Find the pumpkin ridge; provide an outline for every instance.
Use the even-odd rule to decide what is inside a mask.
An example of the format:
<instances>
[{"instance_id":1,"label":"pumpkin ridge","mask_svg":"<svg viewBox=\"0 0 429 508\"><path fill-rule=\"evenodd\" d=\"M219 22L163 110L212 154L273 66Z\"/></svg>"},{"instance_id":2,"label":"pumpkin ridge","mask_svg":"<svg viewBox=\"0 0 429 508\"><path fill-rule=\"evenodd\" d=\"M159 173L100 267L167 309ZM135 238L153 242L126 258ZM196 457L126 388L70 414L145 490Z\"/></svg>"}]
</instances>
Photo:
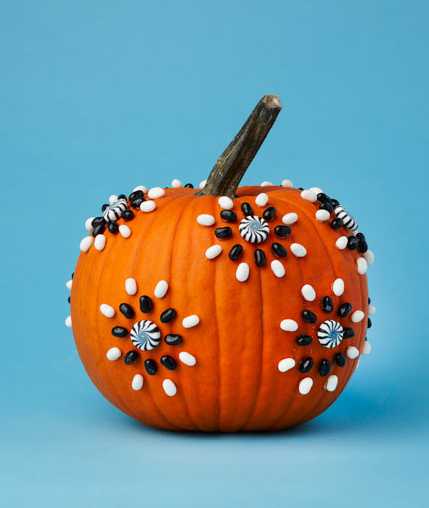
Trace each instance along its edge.
<instances>
[{"instance_id":1,"label":"pumpkin ridge","mask_svg":"<svg viewBox=\"0 0 429 508\"><path fill-rule=\"evenodd\" d=\"M238 430L244 430L252 419L253 419L255 411L256 410L259 398L262 384L263 372L263 364L262 360L264 353L264 304L262 278L262 274L263 270L258 269L260 270L256 270L258 274L259 285L258 285L261 310L260 308L260 324L259 328L260 332L260 351L261 361L257 363L259 363L258 377L257 389L254 395L254 399L252 407L249 412L247 417ZM247 196L243 196L244 199Z\"/></svg>"},{"instance_id":2,"label":"pumpkin ridge","mask_svg":"<svg viewBox=\"0 0 429 508\"><path fill-rule=\"evenodd\" d=\"M180 385L180 396L185 397L190 419L199 426L194 425L192 430L209 431L219 430L215 425L216 415L216 408L218 392L216 388L217 377L216 366L218 355L214 355L216 337L214 335L214 321L213 317L214 301L213 285L212 281L214 266L204 255L206 248L206 242L211 238L212 230L197 223L197 217L203 212L209 214L212 201L211 196L196 198L187 206L176 228L173 258L167 257L172 261L171 270L171 295L175 308L186 308L191 312L196 312L202 320L196 329L186 331L184 349L198 355L196 366L191 369L180 361L177 374ZM202 297L205 293L207 298ZM170 230L169 239L172 234Z\"/></svg>"},{"instance_id":3,"label":"pumpkin ridge","mask_svg":"<svg viewBox=\"0 0 429 508\"><path fill-rule=\"evenodd\" d=\"M299 395L295 392L291 390L290 399L285 404L286 408L283 412L282 410L280 414L271 424L273 426L275 426L279 420L287 417L291 408ZM299 273L300 277L300 282L298 290L306 281L303 269L299 260L296 258L296 268ZM278 202L292 206L293 210L297 209L294 202L287 201L279 196L275 196ZM292 353L294 358L298 358L296 357L299 356L300 347L294 342ZM298 238L296 237L296 233L293 228L290 235L291 239L298 241ZM311 346L309 350L309 354L312 354L313 350L313 346ZM305 324L305 330L309 327ZM275 202L274 200L271 201Z\"/></svg>"},{"instance_id":4,"label":"pumpkin ridge","mask_svg":"<svg viewBox=\"0 0 429 508\"><path fill-rule=\"evenodd\" d=\"M167 202L168 196L162 198L164 201L161 207L157 208L157 212L150 214L142 214L140 219L146 222L144 226L146 231L154 228L154 223L161 219L160 215L166 213L168 209L176 208L179 201L181 202L187 198L190 199L191 196L182 194L178 197L173 195ZM140 234L133 250L133 260L131 266L130 273L135 273L135 268L137 265L142 247L142 245L144 250L144 244L146 239L144 234ZM145 391L152 402L154 407L162 418L164 420L170 425L175 428L179 428L181 427L172 423L169 418L161 408L154 394L153 390L150 388Z\"/></svg>"},{"instance_id":5,"label":"pumpkin ridge","mask_svg":"<svg viewBox=\"0 0 429 508\"><path fill-rule=\"evenodd\" d=\"M143 214L139 215L141 221L144 221L144 232L146 232L153 229L156 222L161 219L161 215L166 212L166 209L176 208L180 199L180 202L188 196L181 195L179 198L173 195L169 200L167 196L163 198L162 207L157 208L157 212L150 214ZM156 398L155 393L153 390L154 386L148 386L145 392L151 401L153 406L157 413L169 426L177 429L181 427L171 422L171 421L167 415L160 406ZM140 234L134 246L131 266L126 268L131 274L135 274L135 268L137 264L141 250L144 245L146 238L146 234ZM144 277L140 278L140 286ZM144 401L141 402L144 408Z\"/></svg>"},{"instance_id":6,"label":"pumpkin ridge","mask_svg":"<svg viewBox=\"0 0 429 508\"><path fill-rule=\"evenodd\" d=\"M216 426L219 431L221 427L221 403L222 383L222 379L221 360L220 362L221 354L220 356L221 346L218 321L219 316L218 307L218 300L216 288L217 288L218 281L217 272L218 274L217 265L215 262L213 278L214 302L214 320L216 324L216 332L215 334L217 338L217 366L218 374L217 378L218 386L217 394L216 409L217 413L215 418L216 422ZM212 203L212 208L213 216L216 216L217 209L217 205L214 200Z\"/></svg>"},{"instance_id":7,"label":"pumpkin ridge","mask_svg":"<svg viewBox=\"0 0 429 508\"><path fill-rule=\"evenodd\" d=\"M100 388L103 384L102 380L103 374L96 369L91 369L88 362L83 359L89 354L86 347L87 341L84 339L82 348L78 348L78 353L82 361L84 367L90 378L108 400L122 411L123 409L108 396L108 391ZM82 277L87 277L87 271L90 277L95 274L93 270L90 270L90 267L84 263L84 258L79 256L74 272L73 285L71 295L71 314L73 319L75 312L77 313L76 307L80 306L80 302L73 298L73 294L76 293L76 288L79 289L79 279ZM80 322L78 321L72 328L72 332L76 341L79 334L77 329L80 328ZM90 313L88 307L83 307L82 313L84 318L84 322L89 321L88 316ZM99 356L103 355L101 344L96 342L96 346L95 355ZM102 272L102 265L100 264L98 268ZM97 330L97 324L95 324L96 332Z\"/></svg>"},{"instance_id":8,"label":"pumpkin ridge","mask_svg":"<svg viewBox=\"0 0 429 508\"><path fill-rule=\"evenodd\" d=\"M186 203L191 201L194 197L193 194L182 194L178 197L173 197L171 201L171 206L168 207L169 211L168 212L170 217L173 217L176 209L180 209L173 229L173 241L176 234L176 227L186 207ZM156 394L153 399L156 406L166 420L170 423L170 419L167 412L172 409L171 405L163 406L159 402ZM158 230L155 226L156 221L163 222L166 212L167 206L161 206L158 210L159 215L155 216L150 229L153 230ZM171 254L170 254L167 265L166 272L168 271L168 274L171 278ZM170 294L174 287L172 280L168 280L170 287L167 295L170 300ZM193 423L187 411L186 418L187 422L186 425L189 426ZM183 393L179 394L184 405L185 403L185 398ZM142 236L140 245L145 243L145 238ZM184 428L181 423L178 428ZM161 277L161 274L157 273L157 277ZM165 410L162 409L164 406Z\"/></svg>"},{"instance_id":9,"label":"pumpkin ridge","mask_svg":"<svg viewBox=\"0 0 429 508\"><path fill-rule=\"evenodd\" d=\"M303 208L301 203L298 201L291 201L288 198L277 195L274 196L278 201L291 207L298 213L299 217L305 217L305 221L301 221L305 226L309 231L308 224L310 224L312 229L316 229L309 216ZM294 404L300 402L298 393L292 394L291 393L291 398L285 410L281 412L279 416L271 423L272 427L275 428L282 422L290 417L289 413ZM330 270L336 279L336 271L325 245L317 230L316 231L321 248L329 258ZM299 261L297 264L297 268L299 272L302 283L305 283L304 273ZM294 357L298 357L299 346L294 345L293 351ZM313 344L308 351L309 355L313 355ZM291 236L293 239L298 240L295 236L294 232L292 231ZM279 191L273 191L270 195L274 194ZM305 324L305 328L307 329L309 325ZM322 397L325 395L322 391ZM281 427L285 425L280 425ZM309 255L311 255L310 251Z\"/></svg>"},{"instance_id":10,"label":"pumpkin ridge","mask_svg":"<svg viewBox=\"0 0 429 508\"><path fill-rule=\"evenodd\" d=\"M249 418L243 426L241 430L245 430L246 431L254 429L255 423L252 422L261 410L259 407L261 389L264 384L264 378L267 377L268 379L272 378L273 363L272 358L268 358L268 361L264 361L264 346L261 350L261 359L260 380L258 386L258 392L252 412ZM270 206L273 206L279 210L278 204L280 200L275 201L271 198L269 201ZM300 275L300 279L303 280L302 271L298 259L296 263ZM292 404L295 397L294 393L292 391L290 395L290 399L287 409ZM262 270L257 270L260 274L262 296L264 293L262 279ZM270 277L273 275L267 271L265 274L266 277ZM261 305L263 305L264 298L261 296ZM267 424L265 428L270 428L272 424ZM295 352L296 348L294 345L293 351ZM278 415L273 421L277 421ZM264 345L265 346L265 340L263 340ZM293 230L291 234L293 236ZM290 264L290 260L287 262ZM288 266L287 270L289 270Z\"/></svg>"},{"instance_id":11,"label":"pumpkin ridge","mask_svg":"<svg viewBox=\"0 0 429 508\"><path fill-rule=\"evenodd\" d=\"M291 392L290 398L286 406L286 409L280 413L280 416L271 423L274 427L277 421L287 416L296 399L300 395L295 392ZM303 270L300 263L297 259L296 265L298 271L300 275L300 288L305 283L305 279ZM298 356L297 354L299 350L299 345L298 347L295 342L292 350L294 359ZM291 239L297 240L296 235L295 237L294 229L292 229L291 234ZM282 203L287 203L285 199L282 200L279 196L278 202L279 201ZM309 353L312 354L312 346Z\"/></svg>"},{"instance_id":12,"label":"pumpkin ridge","mask_svg":"<svg viewBox=\"0 0 429 508\"><path fill-rule=\"evenodd\" d=\"M337 400L356 370L358 365L359 359L358 360L348 361L349 365L346 366L344 375L342 380L339 378L339 386L337 390L337 396L332 398L330 402L320 410L320 406L324 401L319 399L318 403L313 410L308 412L305 417L308 420L314 417L313 414L317 415L324 411ZM365 293L361 277L359 274L358 278L360 291L359 292L359 297L361 305L360 308L362 309L366 308L366 304L363 298L363 294ZM365 328L364 321L357 324L360 328L360 334L361 336L357 345L359 351L366 333L362 333ZM355 262L352 251L345 254ZM367 317L367 312L365 314Z\"/></svg>"},{"instance_id":13,"label":"pumpkin ridge","mask_svg":"<svg viewBox=\"0 0 429 508\"><path fill-rule=\"evenodd\" d=\"M310 216L306 211L304 207L299 203L296 207L300 214L305 217L305 222L308 223L315 232L316 236L319 238L319 242L326 254L326 258L328 258L329 262L333 275L333 280L337 279L337 271L335 265L332 260L331 255L325 243L325 238L320 234ZM325 399L326 394L325 394L323 389L322 389L319 396L314 403L308 411L306 411L302 417L304 421L307 420L308 415L312 413L315 408L318 407L320 402ZM286 418L286 414L284 417Z\"/></svg>"},{"instance_id":14,"label":"pumpkin ridge","mask_svg":"<svg viewBox=\"0 0 429 508\"><path fill-rule=\"evenodd\" d=\"M114 374L115 370L107 369L102 372L102 377L97 377L98 381L97 386L102 386L101 390L105 397L123 412L134 416L134 411L129 411L129 405L121 394L121 384L124 380L114 380L115 376ZM98 274L97 278L92 280L91 286L96 288L95 298L93 302L94 309L88 309L84 315L89 313L98 314L98 306L100 302L100 294L102 286L100 282L106 271L104 266L110 266L115 264L115 260L121 255L121 249L109 249L109 243L107 247L102 253L103 257L97 259ZM105 351L103 343L104 332L100 331L101 322L97 318L95 321L95 334L97 338L94 351L92 353L98 358L105 359ZM108 271L109 276L107 280L107 286L112 286L112 281L116 274ZM82 268L87 271L86 257L79 257L83 264ZM106 381L115 400L110 396L107 395L108 391L104 389ZM166 424L171 428L176 428L172 423L164 419ZM93 251L85 255L94 255L99 256L100 254ZM93 265L89 265L90 277L94 269ZM80 274L80 266L76 272L77 278ZM115 238L115 241L126 241L121 238ZM106 284L106 279L103 283ZM160 415L162 420L162 413Z\"/></svg>"},{"instance_id":15,"label":"pumpkin ridge","mask_svg":"<svg viewBox=\"0 0 429 508\"><path fill-rule=\"evenodd\" d=\"M193 195L189 196L186 196L186 200L182 206L179 214L177 215L172 237L169 240L172 246L170 250L169 274L169 278L171 281L172 290L174 290L173 264L174 260L175 246L177 235L177 227L184 215L192 206L195 202L194 196ZM191 425L199 431L201 431L199 424L192 418L187 401L186 394L185 394L182 385L182 390L181 394L186 413L191 423ZM171 292L167 294L168 301L170 304L171 300Z\"/></svg>"},{"instance_id":16,"label":"pumpkin ridge","mask_svg":"<svg viewBox=\"0 0 429 508\"><path fill-rule=\"evenodd\" d=\"M94 302L95 306L98 307L98 302L101 302L100 295L102 288L102 284L100 284L100 280L106 270L104 269L104 265L109 266L115 265L115 259L121 254L120 249L109 249L109 257L101 258L100 263L102 268L96 285L97 289L96 294L96 298ZM115 390L117 398L119 399L126 412L128 412L128 405L121 394L121 390L116 388ZM111 386L115 386L115 381L112 377L114 378L115 368L106 370L105 374L108 378ZM104 334L100 331L101 321L96 319L96 325L97 339L101 338ZM114 277L113 271L107 271L108 275L108 285L111 286L111 282ZM115 238L115 241L119 241L122 242L123 238ZM106 358L103 353L100 358ZM98 340L98 344L102 343ZM96 308L93 311L96 312Z\"/></svg>"},{"instance_id":17,"label":"pumpkin ridge","mask_svg":"<svg viewBox=\"0 0 429 508\"><path fill-rule=\"evenodd\" d=\"M333 274L333 280L337 279L337 271L325 242L325 238L319 232L316 226L312 220L310 216L300 202L294 204L301 217L304 216L306 224L310 224L315 233L319 240L319 242L326 254L326 258L329 259L329 263ZM303 418L306 419L308 414L311 414L314 409L319 406L320 402L324 399L326 395L322 389L320 394L316 401L311 401L315 403L312 405L312 409L305 412ZM302 270L300 266L301 274ZM280 198L281 201L285 201L283 200Z\"/></svg>"},{"instance_id":18,"label":"pumpkin ridge","mask_svg":"<svg viewBox=\"0 0 429 508\"><path fill-rule=\"evenodd\" d=\"M357 367L357 361L350 361L344 370L343 376L339 377L339 387L336 392L338 395L332 399L328 406L324 406L323 410L330 406L339 396L344 389ZM304 416L305 420L312 419L312 415L320 413L319 407L324 402L326 397L331 398L328 392L324 393L322 391L322 396L317 401L313 408L308 411ZM363 299L363 294L367 292L363 290L362 279L360 275L357 278L360 290L359 291L360 308L365 310L366 305ZM343 253L348 259L353 267L355 264L355 257L352 251L345 250L347 251ZM364 324L362 322L357 324L360 328L359 333L360 337L358 345L359 351L365 333L361 333L364 331ZM313 227L316 229L316 233L319 234L321 241L325 246L329 255L329 249L326 244L325 238L318 232L314 224L312 223ZM312 221L309 216L304 212L310 222ZM332 258L330 256L331 261L332 263ZM346 274L349 274L348 270Z\"/></svg>"},{"instance_id":19,"label":"pumpkin ridge","mask_svg":"<svg viewBox=\"0 0 429 508\"><path fill-rule=\"evenodd\" d=\"M94 284L96 288L96 296L92 303L93 303L94 309L92 312L97 315L99 304L103 301L100 297L103 284L100 283L102 278L105 277L105 271L108 275L107 281L109 286L112 286L112 281L116 275L113 271L105 270L105 266L114 266L116 263L116 259L121 255L121 249L109 249L111 242L107 242L108 244L102 253L97 264L100 266L98 277ZM119 408L127 414L129 414L129 404L124 400L124 396L121 394L121 390L117 380L115 380L115 368L112 369L106 369L103 373L103 377L107 377L109 385L113 388L115 396L120 403ZM97 355L105 361L105 352L103 349L103 342L104 333L100 330L102 322L99 319L95 320L97 343ZM115 238L115 242L126 242L126 240L121 237ZM94 250L89 254L94 255ZM119 384L123 381L119 380Z\"/></svg>"},{"instance_id":20,"label":"pumpkin ridge","mask_svg":"<svg viewBox=\"0 0 429 508\"><path fill-rule=\"evenodd\" d=\"M336 269L331 257L330 250L326 243L326 237L320 234L316 226L312 221L311 216L302 205L305 204L298 201L293 204L306 219L306 222L308 222L314 230L327 254L334 273L334 277L336 278ZM348 366L342 371L343 375L339 377L339 387L336 391L336 396L329 405L336 400L346 385L354 371L356 362L350 361ZM299 421L305 421L312 418L313 413L319 414L321 412L317 410L325 400L331 398L329 392L324 393L322 388L322 393L310 410L306 411L305 416L299 418ZM362 304L362 282L358 278L360 290L359 293L359 298ZM344 252L345 255L354 262L353 253L351 252ZM279 426L279 428L285 427L284 426L283 422ZM279 421L282 422L282 417ZM276 422L277 427L278 422Z\"/></svg>"},{"instance_id":21,"label":"pumpkin ridge","mask_svg":"<svg viewBox=\"0 0 429 508\"><path fill-rule=\"evenodd\" d=\"M339 390L339 394L344 390L348 382L356 370L358 365L359 359L358 360L350 361L348 366L346 367L346 371L342 385ZM359 290L360 308L361 310L367 309L367 299L365 302L363 295L367 293L367 287L365 288L363 284L363 277L358 274L357 279L359 284L360 292ZM366 333L366 321L364 320L360 323L356 323L359 327L360 333L360 337L359 342L357 346L360 352L361 349L362 341L363 341ZM354 267L356 261L354 255L352 251L345 253L351 261L351 262ZM338 396L331 401L329 405L336 401ZM365 318L367 319L368 313L366 310L365 314ZM312 414L310 413L310 419Z\"/></svg>"},{"instance_id":22,"label":"pumpkin ridge","mask_svg":"<svg viewBox=\"0 0 429 508\"><path fill-rule=\"evenodd\" d=\"M218 321L218 338L220 346L219 360L220 370L220 419L219 430L226 432L231 432L239 430L252 409L254 403L251 397L256 391L255 379L252 374L259 365L259 361L254 352L254 348L251 342L243 340L249 329L249 304L253 312L254 296L252 290L256 275L254 270L250 271L249 281L239 283L236 279L236 271L238 264L231 262L227 252L217 268L215 293ZM253 259L250 248L243 253L243 260L249 264ZM234 199L234 210L239 213L241 200ZM228 248L232 245L233 240L228 240L224 243ZM219 210L215 202L215 216L219 215ZM252 313L252 323L254 318Z\"/></svg>"}]
</instances>

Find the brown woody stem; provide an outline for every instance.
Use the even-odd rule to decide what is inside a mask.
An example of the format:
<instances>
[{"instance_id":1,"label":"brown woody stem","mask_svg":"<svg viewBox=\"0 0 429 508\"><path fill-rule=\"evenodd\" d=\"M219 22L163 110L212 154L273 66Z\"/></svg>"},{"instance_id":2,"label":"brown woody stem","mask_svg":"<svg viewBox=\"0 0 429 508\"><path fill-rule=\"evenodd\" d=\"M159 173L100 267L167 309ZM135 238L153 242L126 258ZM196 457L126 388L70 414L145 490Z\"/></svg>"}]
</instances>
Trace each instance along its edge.
<instances>
[{"instance_id":1,"label":"brown woody stem","mask_svg":"<svg viewBox=\"0 0 429 508\"><path fill-rule=\"evenodd\" d=\"M281 104L278 96L270 95L265 95L258 103L238 133L215 163L207 180L205 187L196 194L199 195L214 195L234 197L239 184L246 171L266 137L277 117L281 109Z\"/></svg>"}]
</instances>

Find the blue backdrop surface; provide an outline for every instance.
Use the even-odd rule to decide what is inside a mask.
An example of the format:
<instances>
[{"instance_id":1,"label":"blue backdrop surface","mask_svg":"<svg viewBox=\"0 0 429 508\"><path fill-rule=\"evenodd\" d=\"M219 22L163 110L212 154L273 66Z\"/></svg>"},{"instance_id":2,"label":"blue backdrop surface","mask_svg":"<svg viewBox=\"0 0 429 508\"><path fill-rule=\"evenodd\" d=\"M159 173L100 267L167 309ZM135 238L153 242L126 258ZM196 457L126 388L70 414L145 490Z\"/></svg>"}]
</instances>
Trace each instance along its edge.
<instances>
[{"instance_id":1,"label":"blue backdrop surface","mask_svg":"<svg viewBox=\"0 0 429 508\"><path fill-rule=\"evenodd\" d=\"M427 507L428 419L427 232L429 74L427 63L429 6L423 1L224 1L42 1L2 1L0 21L0 167L3 192L0 307L2 312L0 416L0 505L10 507L177 506L234 507L238 506ZM246 175L245 183L290 178L301 187L317 185L342 198L357 216L378 259L370 271L370 287L378 312L370 336L374 351L362 364L339 401L318 419L292 431L271 435L182 435L145 429L111 407L95 390L84 373L69 332L62 323L67 311L65 282L73 268L83 230L82 223L110 193L140 185L167 185L175 177L196 183L201 181L256 101L265 93L278 93L286 105L272 133Z\"/></svg>"}]
</instances>

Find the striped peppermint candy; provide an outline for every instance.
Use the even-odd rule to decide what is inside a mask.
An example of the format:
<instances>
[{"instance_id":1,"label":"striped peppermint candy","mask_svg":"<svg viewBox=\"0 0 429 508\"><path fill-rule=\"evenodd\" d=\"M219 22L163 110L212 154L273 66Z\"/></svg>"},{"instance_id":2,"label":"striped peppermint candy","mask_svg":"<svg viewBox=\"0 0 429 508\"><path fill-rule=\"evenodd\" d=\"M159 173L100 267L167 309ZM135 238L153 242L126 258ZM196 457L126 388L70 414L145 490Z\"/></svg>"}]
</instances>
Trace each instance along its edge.
<instances>
[{"instance_id":1,"label":"striped peppermint candy","mask_svg":"<svg viewBox=\"0 0 429 508\"><path fill-rule=\"evenodd\" d=\"M131 341L135 347L141 350L149 351L159 346L161 341L161 333L157 325L153 322L149 320L142 320L135 323L132 328L130 333Z\"/></svg>"},{"instance_id":2,"label":"striped peppermint candy","mask_svg":"<svg viewBox=\"0 0 429 508\"><path fill-rule=\"evenodd\" d=\"M336 347L342 342L343 338L343 334L344 330L340 323L334 320L325 320L320 326L317 333L319 342L322 346L331 349Z\"/></svg>"},{"instance_id":3,"label":"striped peppermint candy","mask_svg":"<svg viewBox=\"0 0 429 508\"><path fill-rule=\"evenodd\" d=\"M337 218L342 220L345 227L350 230L352 231L356 231L358 229L358 225L354 218L341 206L337 206L334 211L335 215Z\"/></svg>"},{"instance_id":4,"label":"striped peppermint candy","mask_svg":"<svg viewBox=\"0 0 429 508\"><path fill-rule=\"evenodd\" d=\"M103 213L103 218L108 222L114 222L118 220L122 216L123 212L127 209L128 204L126 199L120 198L107 206Z\"/></svg>"},{"instance_id":5,"label":"striped peppermint candy","mask_svg":"<svg viewBox=\"0 0 429 508\"><path fill-rule=\"evenodd\" d=\"M247 241L251 243L256 243L258 244L264 242L268 238L269 230L269 226L267 222L262 218L257 216L247 216L240 221L239 230L242 237Z\"/></svg>"}]
</instances>

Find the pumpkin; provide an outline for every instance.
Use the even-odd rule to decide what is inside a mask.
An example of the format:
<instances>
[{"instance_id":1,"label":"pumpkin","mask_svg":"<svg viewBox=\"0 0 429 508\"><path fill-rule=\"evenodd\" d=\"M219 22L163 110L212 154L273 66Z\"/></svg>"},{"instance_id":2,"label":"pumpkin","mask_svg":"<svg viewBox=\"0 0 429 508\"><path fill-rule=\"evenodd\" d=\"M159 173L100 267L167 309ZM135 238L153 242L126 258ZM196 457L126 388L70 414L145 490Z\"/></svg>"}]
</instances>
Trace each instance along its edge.
<instances>
[{"instance_id":1,"label":"pumpkin","mask_svg":"<svg viewBox=\"0 0 429 508\"><path fill-rule=\"evenodd\" d=\"M317 416L336 400L357 367L360 355L371 350L365 335L375 308L369 304L366 270L374 258L357 223L341 204L318 188L297 189L287 180L278 186L265 182L260 186L237 187L282 107L277 96L264 96L215 165L207 181L197 189L174 180L172 188L146 188L139 186L128 195L112 195L102 209L101 216L86 220L87 235L80 244L81 252L72 280L66 284L71 290L71 315L65 323L72 328L81 359L90 378L105 397L123 412L149 425L163 429L224 432L285 429Z\"/></svg>"}]
</instances>

